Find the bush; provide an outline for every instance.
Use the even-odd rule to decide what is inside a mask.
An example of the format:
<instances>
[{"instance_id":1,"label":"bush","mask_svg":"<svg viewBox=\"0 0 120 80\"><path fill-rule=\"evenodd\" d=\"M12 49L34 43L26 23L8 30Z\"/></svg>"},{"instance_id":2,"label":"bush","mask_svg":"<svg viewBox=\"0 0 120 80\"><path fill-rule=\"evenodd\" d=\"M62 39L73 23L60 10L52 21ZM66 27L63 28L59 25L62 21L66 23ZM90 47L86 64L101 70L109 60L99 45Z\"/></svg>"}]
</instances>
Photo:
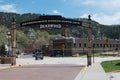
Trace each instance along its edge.
<instances>
[{"instance_id":1,"label":"bush","mask_svg":"<svg viewBox=\"0 0 120 80\"><path fill-rule=\"evenodd\" d=\"M6 56L7 54L6 47L5 49L5 44L3 43L0 47L0 56Z\"/></svg>"}]
</instances>

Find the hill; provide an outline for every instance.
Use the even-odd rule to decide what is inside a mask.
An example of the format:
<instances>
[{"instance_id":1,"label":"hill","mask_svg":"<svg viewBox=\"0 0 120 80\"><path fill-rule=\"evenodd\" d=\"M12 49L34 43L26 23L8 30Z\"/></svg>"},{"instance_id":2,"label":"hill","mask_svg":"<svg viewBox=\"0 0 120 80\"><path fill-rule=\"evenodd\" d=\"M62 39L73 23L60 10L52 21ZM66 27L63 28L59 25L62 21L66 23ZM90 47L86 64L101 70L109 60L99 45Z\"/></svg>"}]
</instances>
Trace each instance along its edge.
<instances>
[{"instance_id":1,"label":"hill","mask_svg":"<svg viewBox=\"0 0 120 80\"><path fill-rule=\"evenodd\" d=\"M97 38L102 39L106 37L113 39L119 39L120 37L120 25L107 25L99 24L98 22L94 21L92 21L92 32L93 38ZM14 17L16 21L17 25L17 28L20 29L21 29L20 24L20 22L24 21L31 20L38 18L41 14L34 14L28 13L22 14L12 13L0 12L0 25L3 25L7 27L8 28L10 28L12 19ZM83 27L77 26L73 26L71 27L70 28L71 32L71 36L78 37L87 37L87 29ZM59 34L61 33L61 29L57 29L53 31L54 30L47 29L49 30L44 29L47 31L51 34ZM76 18L79 20L85 21L88 19L82 18Z\"/></svg>"}]
</instances>

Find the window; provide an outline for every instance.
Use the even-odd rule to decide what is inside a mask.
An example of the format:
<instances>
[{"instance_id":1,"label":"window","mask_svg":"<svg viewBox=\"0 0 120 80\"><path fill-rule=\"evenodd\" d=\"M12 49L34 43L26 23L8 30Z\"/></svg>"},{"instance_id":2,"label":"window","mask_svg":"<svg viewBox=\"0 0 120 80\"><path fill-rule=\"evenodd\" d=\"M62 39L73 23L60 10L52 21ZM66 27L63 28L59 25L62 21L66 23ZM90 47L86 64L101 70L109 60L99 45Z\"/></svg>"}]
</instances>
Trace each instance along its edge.
<instances>
[{"instance_id":1,"label":"window","mask_svg":"<svg viewBox=\"0 0 120 80\"><path fill-rule=\"evenodd\" d=\"M112 47L111 43L110 45L110 49Z\"/></svg>"},{"instance_id":2,"label":"window","mask_svg":"<svg viewBox=\"0 0 120 80\"><path fill-rule=\"evenodd\" d=\"M81 43L79 43L79 47L81 47Z\"/></svg>"},{"instance_id":3,"label":"window","mask_svg":"<svg viewBox=\"0 0 120 80\"><path fill-rule=\"evenodd\" d=\"M94 49L96 47L94 43L93 46Z\"/></svg>"},{"instance_id":4,"label":"window","mask_svg":"<svg viewBox=\"0 0 120 80\"><path fill-rule=\"evenodd\" d=\"M118 44L116 44L116 47L118 47Z\"/></svg>"},{"instance_id":5,"label":"window","mask_svg":"<svg viewBox=\"0 0 120 80\"><path fill-rule=\"evenodd\" d=\"M86 43L84 43L84 47L86 47Z\"/></svg>"},{"instance_id":6,"label":"window","mask_svg":"<svg viewBox=\"0 0 120 80\"><path fill-rule=\"evenodd\" d=\"M105 48L105 44L103 44L103 48Z\"/></svg>"},{"instance_id":7,"label":"window","mask_svg":"<svg viewBox=\"0 0 120 80\"><path fill-rule=\"evenodd\" d=\"M71 43L67 43L67 47L70 48L71 47Z\"/></svg>"},{"instance_id":8,"label":"window","mask_svg":"<svg viewBox=\"0 0 120 80\"><path fill-rule=\"evenodd\" d=\"M99 44L97 44L97 49L99 46Z\"/></svg>"},{"instance_id":9,"label":"window","mask_svg":"<svg viewBox=\"0 0 120 80\"><path fill-rule=\"evenodd\" d=\"M102 44L100 44L100 48L102 48Z\"/></svg>"},{"instance_id":10,"label":"window","mask_svg":"<svg viewBox=\"0 0 120 80\"><path fill-rule=\"evenodd\" d=\"M115 46L115 44L113 44L113 49Z\"/></svg>"},{"instance_id":11,"label":"window","mask_svg":"<svg viewBox=\"0 0 120 80\"><path fill-rule=\"evenodd\" d=\"M74 43L74 47L76 47L76 43Z\"/></svg>"}]
</instances>

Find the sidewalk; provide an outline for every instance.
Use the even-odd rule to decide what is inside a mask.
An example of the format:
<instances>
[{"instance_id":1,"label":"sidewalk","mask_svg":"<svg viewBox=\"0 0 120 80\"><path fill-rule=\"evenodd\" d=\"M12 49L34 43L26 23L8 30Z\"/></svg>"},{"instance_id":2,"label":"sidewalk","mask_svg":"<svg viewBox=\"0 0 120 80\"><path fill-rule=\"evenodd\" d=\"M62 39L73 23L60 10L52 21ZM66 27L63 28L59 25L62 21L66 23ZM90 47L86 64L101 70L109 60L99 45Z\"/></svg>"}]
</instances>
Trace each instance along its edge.
<instances>
[{"instance_id":1,"label":"sidewalk","mask_svg":"<svg viewBox=\"0 0 120 80\"><path fill-rule=\"evenodd\" d=\"M109 76L105 73L101 65L99 64L101 63L94 63L94 65L93 63L91 67L90 65L87 69L84 69L87 71L80 72L80 73L76 78L75 80L109 80Z\"/></svg>"}]
</instances>

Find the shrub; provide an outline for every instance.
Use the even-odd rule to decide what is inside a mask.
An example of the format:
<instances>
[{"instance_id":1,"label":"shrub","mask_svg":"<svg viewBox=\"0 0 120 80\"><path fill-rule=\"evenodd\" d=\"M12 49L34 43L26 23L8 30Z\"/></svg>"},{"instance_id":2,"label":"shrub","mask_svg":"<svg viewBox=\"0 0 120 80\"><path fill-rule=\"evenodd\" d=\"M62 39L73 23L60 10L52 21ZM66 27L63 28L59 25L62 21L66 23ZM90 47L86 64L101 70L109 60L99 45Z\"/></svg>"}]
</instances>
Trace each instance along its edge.
<instances>
[{"instance_id":1,"label":"shrub","mask_svg":"<svg viewBox=\"0 0 120 80\"><path fill-rule=\"evenodd\" d=\"M5 44L3 43L0 47L0 56L6 56L7 54L6 47L5 49Z\"/></svg>"}]
</instances>

